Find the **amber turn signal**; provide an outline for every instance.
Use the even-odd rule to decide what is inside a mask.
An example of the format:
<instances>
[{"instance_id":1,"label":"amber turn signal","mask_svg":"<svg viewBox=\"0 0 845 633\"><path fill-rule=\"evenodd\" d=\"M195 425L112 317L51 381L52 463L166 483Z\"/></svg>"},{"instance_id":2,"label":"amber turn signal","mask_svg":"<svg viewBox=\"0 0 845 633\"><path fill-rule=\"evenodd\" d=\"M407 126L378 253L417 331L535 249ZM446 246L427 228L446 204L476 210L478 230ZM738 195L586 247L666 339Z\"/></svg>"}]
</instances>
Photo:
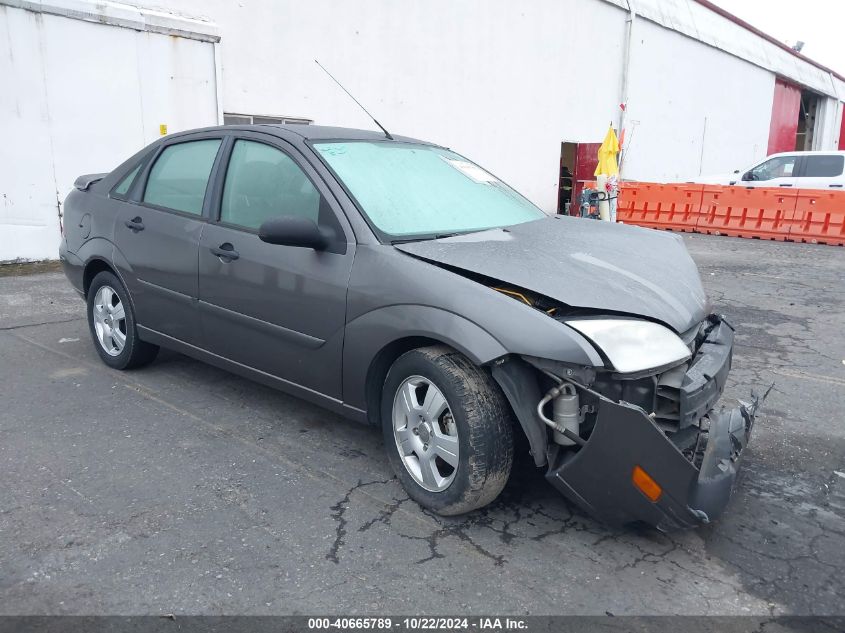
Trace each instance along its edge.
<instances>
[{"instance_id":1,"label":"amber turn signal","mask_svg":"<svg viewBox=\"0 0 845 633\"><path fill-rule=\"evenodd\" d=\"M633 468L632 475L632 481L636 488L640 490L643 494L653 502L655 502L662 496L662 489L647 472L638 465Z\"/></svg>"}]
</instances>

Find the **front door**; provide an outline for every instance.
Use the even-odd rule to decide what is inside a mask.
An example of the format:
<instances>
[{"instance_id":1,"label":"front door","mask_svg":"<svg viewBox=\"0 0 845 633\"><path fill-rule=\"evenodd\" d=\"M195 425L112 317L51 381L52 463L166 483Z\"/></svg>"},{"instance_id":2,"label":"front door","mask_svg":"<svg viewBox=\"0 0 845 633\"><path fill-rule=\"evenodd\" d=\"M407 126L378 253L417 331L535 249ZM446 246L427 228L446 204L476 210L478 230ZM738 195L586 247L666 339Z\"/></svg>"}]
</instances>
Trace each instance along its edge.
<instances>
[{"instance_id":1,"label":"front door","mask_svg":"<svg viewBox=\"0 0 845 633\"><path fill-rule=\"evenodd\" d=\"M204 201L211 171L222 142L219 137L169 144L161 150L148 169L145 186L140 183L136 201L120 201L115 226L115 260L133 299L139 325L189 343L195 343L200 339L197 309L199 240L206 222L203 216Z\"/></svg>"},{"instance_id":2,"label":"front door","mask_svg":"<svg viewBox=\"0 0 845 633\"><path fill-rule=\"evenodd\" d=\"M217 211L201 236L199 259L199 292L205 347L214 353L313 392L341 399L341 358L344 332L347 287L355 244L341 214L329 202L329 192L312 168L281 141L268 142L258 134L236 139L231 148L227 168L216 189ZM337 237L326 250L268 244L258 238L258 228L266 219L287 215L306 216Z\"/></svg>"},{"instance_id":3,"label":"front door","mask_svg":"<svg viewBox=\"0 0 845 633\"><path fill-rule=\"evenodd\" d=\"M796 178L798 171L799 156L792 154L772 157L752 168L742 176L742 181L736 184L749 187L796 187Z\"/></svg>"}]
</instances>

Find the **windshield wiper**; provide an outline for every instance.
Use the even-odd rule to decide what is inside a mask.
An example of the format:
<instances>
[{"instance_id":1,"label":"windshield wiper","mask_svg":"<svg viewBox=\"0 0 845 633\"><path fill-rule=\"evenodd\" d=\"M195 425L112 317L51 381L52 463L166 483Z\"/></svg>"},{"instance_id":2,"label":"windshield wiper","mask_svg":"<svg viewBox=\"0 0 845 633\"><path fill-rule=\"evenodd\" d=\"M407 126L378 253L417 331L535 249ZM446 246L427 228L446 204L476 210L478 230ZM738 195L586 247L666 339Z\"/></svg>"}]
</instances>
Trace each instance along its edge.
<instances>
[{"instance_id":1,"label":"windshield wiper","mask_svg":"<svg viewBox=\"0 0 845 633\"><path fill-rule=\"evenodd\" d=\"M474 230L463 231L459 231L448 233L442 233L438 234L391 240L390 244L399 244L423 241L427 241L471 234L472 233L476 233L487 229L472 229Z\"/></svg>"}]
</instances>

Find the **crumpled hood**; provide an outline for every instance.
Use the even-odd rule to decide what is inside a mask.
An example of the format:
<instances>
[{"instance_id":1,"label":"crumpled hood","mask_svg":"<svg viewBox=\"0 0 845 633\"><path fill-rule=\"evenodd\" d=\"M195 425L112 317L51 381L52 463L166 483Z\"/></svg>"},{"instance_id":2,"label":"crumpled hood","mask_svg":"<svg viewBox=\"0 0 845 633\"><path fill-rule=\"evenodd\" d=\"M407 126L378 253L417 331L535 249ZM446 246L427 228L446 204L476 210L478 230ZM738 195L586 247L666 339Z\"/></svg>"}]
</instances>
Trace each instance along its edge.
<instances>
[{"instance_id":1,"label":"crumpled hood","mask_svg":"<svg viewBox=\"0 0 845 633\"><path fill-rule=\"evenodd\" d=\"M397 249L425 260L479 274L538 293L573 307L590 308L638 315L661 321L681 334L705 318L707 303L698 272L681 239L674 234L636 227L565 216L555 216L510 227L434 240L396 244Z\"/></svg>"}]
</instances>

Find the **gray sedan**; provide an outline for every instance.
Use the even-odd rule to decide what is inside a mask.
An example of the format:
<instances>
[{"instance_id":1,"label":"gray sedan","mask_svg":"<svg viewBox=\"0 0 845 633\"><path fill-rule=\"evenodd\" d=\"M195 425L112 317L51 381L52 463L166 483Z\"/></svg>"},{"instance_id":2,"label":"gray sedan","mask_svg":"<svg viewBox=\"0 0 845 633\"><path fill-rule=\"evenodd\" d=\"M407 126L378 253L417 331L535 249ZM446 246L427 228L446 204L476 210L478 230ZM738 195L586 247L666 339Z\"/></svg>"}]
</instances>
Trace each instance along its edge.
<instances>
[{"instance_id":1,"label":"gray sedan","mask_svg":"<svg viewBox=\"0 0 845 633\"><path fill-rule=\"evenodd\" d=\"M486 170L449 149L412 139L342 128L257 125L210 128L171 135L151 144L108 174L81 175L65 203L60 256L69 280L85 299L94 346L104 362L115 369L134 369L152 361L162 345L298 396L353 419L383 427L387 457L411 498L444 516L468 512L493 502L509 478L517 432L524 434L535 465L546 469L548 481L584 510L609 523L645 522L664 530L712 521L726 506L758 402L727 411L715 411L731 365L733 327L719 315L711 314L696 269L677 235L546 214Z\"/></svg>"}]
</instances>

